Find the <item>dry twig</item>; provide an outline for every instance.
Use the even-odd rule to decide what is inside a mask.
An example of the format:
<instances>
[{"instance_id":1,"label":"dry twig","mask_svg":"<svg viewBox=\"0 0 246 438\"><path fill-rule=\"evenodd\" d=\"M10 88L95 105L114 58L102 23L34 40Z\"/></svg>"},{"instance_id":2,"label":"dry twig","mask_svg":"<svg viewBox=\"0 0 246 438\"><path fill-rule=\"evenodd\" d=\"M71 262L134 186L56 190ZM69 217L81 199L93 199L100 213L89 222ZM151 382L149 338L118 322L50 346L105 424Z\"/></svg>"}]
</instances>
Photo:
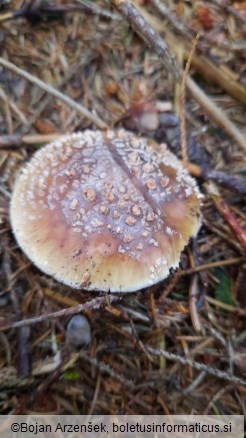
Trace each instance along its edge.
<instances>
[{"instance_id":1,"label":"dry twig","mask_svg":"<svg viewBox=\"0 0 246 438\"><path fill-rule=\"evenodd\" d=\"M79 304L75 306L58 311L50 313L21 320L16 322L10 323L0 326L0 332L5 331L10 329L23 327L29 325L37 324L44 321L48 320L62 317L69 316L92 309L98 309L109 301L111 303L121 299L121 296L117 295L112 295L112 293L109 297L105 296L99 297L92 300L83 304Z\"/></svg>"},{"instance_id":2,"label":"dry twig","mask_svg":"<svg viewBox=\"0 0 246 438\"><path fill-rule=\"evenodd\" d=\"M234 79L235 75L231 69L223 64L216 65L213 61L203 54L195 54L192 59L192 65L206 80L211 80L215 82L235 98L244 104L246 104L246 90L245 86ZM158 12L168 20L177 32L186 38L182 38L182 39L165 29L165 37L169 45L174 48L182 46L182 50L184 51L184 57L188 59L191 48L189 42L193 37L193 32L185 26L185 23L178 21L174 14L159 0L152 0L153 3ZM213 40L207 33L201 34L201 36L212 45L216 44L226 50L241 50L239 51L245 50L246 47L245 40L237 43L231 42L229 44L225 41L220 41ZM160 21L159 31L163 32L163 25ZM200 42L198 46L203 53L203 46ZM156 19L156 23L161 20Z\"/></svg>"},{"instance_id":3,"label":"dry twig","mask_svg":"<svg viewBox=\"0 0 246 438\"><path fill-rule=\"evenodd\" d=\"M212 119L216 123L223 128L226 133L236 141L241 148L244 153L246 150L246 139L237 128L230 120L227 116L226 113L213 102L189 76L187 79L187 87L191 95L194 99L204 110Z\"/></svg>"},{"instance_id":4,"label":"dry twig","mask_svg":"<svg viewBox=\"0 0 246 438\"><path fill-rule=\"evenodd\" d=\"M162 63L166 56L166 45L163 40L150 25L147 21L153 18L147 11L141 9L142 16L135 7L134 14L131 14L132 6L128 1L122 0L112 0L129 22L142 39L143 38L150 48L152 50L159 56ZM246 151L246 139L237 128L229 119L224 111L215 104L201 89L189 76L187 79L187 88L193 98L204 110L211 118L216 123L225 130L226 133L235 140L244 152ZM172 65L166 61L164 65L173 73L176 78L180 78L181 76L173 60ZM143 36L143 32L141 28L139 30L139 24L144 24L144 30L148 36L148 39ZM154 18L151 22L160 24ZM136 18L138 22L138 26L135 25ZM169 54L169 59L174 59L170 56Z\"/></svg>"},{"instance_id":5,"label":"dry twig","mask_svg":"<svg viewBox=\"0 0 246 438\"><path fill-rule=\"evenodd\" d=\"M241 246L243 255L245 259L246 257L246 233L242 228L239 222L224 200L215 194L211 194L211 197L216 207L220 213L224 218L228 224L235 237L239 242Z\"/></svg>"},{"instance_id":6,"label":"dry twig","mask_svg":"<svg viewBox=\"0 0 246 438\"><path fill-rule=\"evenodd\" d=\"M195 164L189 162L187 165L188 170L191 175L197 178L201 178L205 180L211 180L229 189L237 192L241 194L246 194L246 182L245 178L239 177L232 175L228 172L213 170L206 167L201 167ZM1 148L1 143L0 146Z\"/></svg>"},{"instance_id":7,"label":"dry twig","mask_svg":"<svg viewBox=\"0 0 246 438\"><path fill-rule=\"evenodd\" d=\"M178 362L183 365L187 365L197 370L201 371L205 371L206 373L221 379L228 381L237 385L241 385L246 386L246 380L229 374L229 373L220 370L216 368L212 368L202 363L197 362L169 352L164 350L159 349L155 349L149 346L146 346L146 349L152 354L156 356L162 356L167 359L176 362Z\"/></svg>"},{"instance_id":8,"label":"dry twig","mask_svg":"<svg viewBox=\"0 0 246 438\"><path fill-rule=\"evenodd\" d=\"M51 134L43 134L15 135L6 135L0 136L0 149L19 147L23 144L30 145L42 144L50 142L58 139L62 136L67 134L65 133L53 133Z\"/></svg>"},{"instance_id":9,"label":"dry twig","mask_svg":"<svg viewBox=\"0 0 246 438\"><path fill-rule=\"evenodd\" d=\"M92 113L75 101L68 96L62 93L50 85L49 85L22 69L18 67L6 60L0 57L0 65L5 68L20 76L30 82L34 84L46 92L52 95L62 101L95 124L100 128L103 129L107 128L106 123L101 120L98 116Z\"/></svg>"},{"instance_id":10,"label":"dry twig","mask_svg":"<svg viewBox=\"0 0 246 438\"><path fill-rule=\"evenodd\" d=\"M146 42L149 47L152 47L154 42L155 51L161 59L163 63L167 70L173 73L174 77L178 77L178 73L177 68L174 61L174 56L170 53L168 48L164 41L153 28L151 28L147 22L137 9L132 3L127 0L112 0L112 2L115 6L127 20L135 32Z\"/></svg>"}]
</instances>

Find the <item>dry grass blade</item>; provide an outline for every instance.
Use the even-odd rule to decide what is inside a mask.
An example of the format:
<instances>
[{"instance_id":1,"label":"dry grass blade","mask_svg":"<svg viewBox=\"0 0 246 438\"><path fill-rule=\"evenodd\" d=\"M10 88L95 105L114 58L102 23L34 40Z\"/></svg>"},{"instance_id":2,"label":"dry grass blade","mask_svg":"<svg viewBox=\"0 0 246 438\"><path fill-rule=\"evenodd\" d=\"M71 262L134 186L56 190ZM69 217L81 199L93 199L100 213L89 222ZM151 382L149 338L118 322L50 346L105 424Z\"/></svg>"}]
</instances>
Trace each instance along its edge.
<instances>
[{"instance_id":1,"label":"dry grass blade","mask_svg":"<svg viewBox=\"0 0 246 438\"><path fill-rule=\"evenodd\" d=\"M211 197L218 210L224 218L225 219L236 238L239 242L242 248L242 253L243 251L244 258L246 258L246 233L242 228L239 222L224 200L221 197L211 193Z\"/></svg>"},{"instance_id":2,"label":"dry grass blade","mask_svg":"<svg viewBox=\"0 0 246 438\"><path fill-rule=\"evenodd\" d=\"M201 89L189 76L187 79L187 88L194 99L204 110L212 119L216 124L223 128L228 135L234 139L244 152L246 151L246 139L243 135L237 128L229 119L224 111L215 104Z\"/></svg>"},{"instance_id":3,"label":"dry grass blade","mask_svg":"<svg viewBox=\"0 0 246 438\"><path fill-rule=\"evenodd\" d=\"M205 113L209 115L214 122L224 129L227 134L235 140L244 152L246 151L246 139L233 123L230 120L227 116L226 113L213 102L189 76L187 79L187 88L195 101L204 109ZM154 18L152 21L153 16L141 8L139 8L145 19L145 22L151 31L152 28L153 36L149 30L150 37L152 35L147 42L151 50L153 50L160 58L162 63L166 53L166 52L159 43L159 40L163 41L159 36L157 42L154 37L157 34L148 22L148 20L158 27L158 30L162 30L162 24ZM175 77L181 77L176 66L175 67ZM124 2L125 8L128 8L128 2ZM138 32L139 36L142 37L141 32ZM127 19L129 17L125 14Z\"/></svg>"},{"instance_id":4,"label":"dry grass blade","mask_svg":"<svg viewBox=\"0 0 246 438\"><path fill-rule=\"evenodd\" d=\"M161 57L163 63L168 70L173 73L176 78L178 76L178 72L175 64L173 55L170 53L168 48L163 39L162 40L155 30L150 27L144 18L139 12L137 8L128 0L111 0L114 5L122 14L127 20L131 26L140 37L150 46L152 46L154 41L155 50L157 54Z\"/></svg>"},{"instance_id":5,"label":"dry grass blade","mask_svg":"<svg viewBox=\"0 0 246 438\"><path fill-rule=\"evenodd\" d=\"M202 328L197 309L197 303L199 294L198 293L198 277L196 273L192 278L191 281L189 292L189 301L190 313L193 326L194 330L198 333L201 332Z\"/></svg>"},{"instance_id":6,"label":"dry grass blade","mask_svg":"<svg viewBox=\"0 0 246 438\"><path fill-rule=\"evenodd\" d=\"M183 75L181 83L180 98L180 127L181 145L182 157L183 161L183 165L187 168L188 162L187 143L186 136L186 131L185 110L185 93L186 83L190 67L195 50L198 42L199 37L199 33L197 35L193 42L191 51L189 55Z\"/></svg>"},{"instance_id":7,"label":"dry grass blade","mask_svg":"<svg viewBox=\"0 0 246 438\"><path fill-rule=\"evenodd\" d=\"M61 100L62 101L92 122L97 126L102 129L107 128L107 125L97 116L89 111L81 105L72 99L68 96L62 93L50 85L47 84L26 71L18 67L6 60L0 57L0 65L5 68L20 76L30 82L36 85L43 90L48 93Z\"/></svg>"}]
</instances>

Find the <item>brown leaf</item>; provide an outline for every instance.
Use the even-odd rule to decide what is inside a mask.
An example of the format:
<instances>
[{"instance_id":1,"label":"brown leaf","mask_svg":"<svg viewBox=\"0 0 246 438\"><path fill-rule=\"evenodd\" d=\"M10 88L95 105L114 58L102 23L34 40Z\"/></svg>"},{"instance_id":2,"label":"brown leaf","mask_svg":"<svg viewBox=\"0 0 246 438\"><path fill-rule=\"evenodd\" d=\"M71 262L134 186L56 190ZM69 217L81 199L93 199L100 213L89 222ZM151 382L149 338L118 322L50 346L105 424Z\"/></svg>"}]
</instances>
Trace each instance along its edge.
<instances>
[{"instance_id":1,"label":"brown leaf","mask_svg":"<svg viewBox=\"0 0 246 438\"><path fill-rule=\"evenodd\" d=\"M50 134L55 132L56 130L55 126L54 125L50 120L46 119L37 119L34 124L35 127L38 132L42 134Z\"/></svg>"},{"instance_id":2,"label":"brown leaf","mask_svg":"<svg viewBox=\"0 0 246 438\"><path fill-rule=\"evenodd\" d=\"M209 29L208 30L213 28L213 20L212 15L209 9L203 6L199 6L197 9L197 17L205 29Z\"/></svg>"}]
</instances>

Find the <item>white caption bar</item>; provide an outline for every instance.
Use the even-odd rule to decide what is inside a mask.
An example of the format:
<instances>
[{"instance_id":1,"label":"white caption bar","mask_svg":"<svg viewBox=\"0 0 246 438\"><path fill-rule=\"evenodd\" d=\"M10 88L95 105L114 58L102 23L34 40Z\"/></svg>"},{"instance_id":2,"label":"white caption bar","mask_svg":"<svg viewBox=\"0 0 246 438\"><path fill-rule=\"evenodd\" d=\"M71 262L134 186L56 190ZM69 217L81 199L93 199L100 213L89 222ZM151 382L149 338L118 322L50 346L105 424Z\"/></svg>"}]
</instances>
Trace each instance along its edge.
<instances>
[{"instance_id":1,"label":"white caption bar","mask_svg":"<svg viewBox=\"0 0 246 438\"><path fill-rule=\"evenodd\" d=\"M1 438L27 438L31 437L56 438L75 437L92 438L176 438L182 437L187 438L208 438L212 437L243 438L244 434L244 415L218 416L187 416L183 415L171 416L154 416L148 415L140 416L78 416L66 415L62 416L48 415L33 415L31 416L0 416L0 434Z\"/></svg>"}]
</instances>

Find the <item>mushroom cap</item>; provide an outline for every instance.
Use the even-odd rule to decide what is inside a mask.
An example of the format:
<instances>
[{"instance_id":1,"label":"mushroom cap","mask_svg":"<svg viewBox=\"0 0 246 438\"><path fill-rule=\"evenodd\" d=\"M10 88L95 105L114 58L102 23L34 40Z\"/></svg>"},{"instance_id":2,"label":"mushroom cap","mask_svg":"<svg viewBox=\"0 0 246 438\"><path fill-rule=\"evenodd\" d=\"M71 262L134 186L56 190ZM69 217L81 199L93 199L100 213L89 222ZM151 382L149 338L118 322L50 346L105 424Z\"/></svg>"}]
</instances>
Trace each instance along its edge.
<instances>
[{"instance_id":1,"label":"mushroom cap","mask_svg":"<svg viewBox=\"0 0 246 438\"><path fill-rule=\"evenodd\" d=\"M89 345L91 341L91 329L90 324L88 320L84 315L78 314L79 315L74 315L70 320L67 326L66 331L66 343L68 347L80 347L83 345Z\"/></svg>"},{"instance_id":2,"label":"mushroom cap","mask_svg":"<svg viewBox=\"0 0 246 438\"><path fill-rule=\"evenodd\" d=\"M163 144L158 145L150 139L139 138L124 130L102 132L86 130L85 132L68 135L43 147L35 153L29 163L25 166L14 187L10 212L12 227L19 245L34 264L47 274L72 287L90 290L121 292L135 291L156 283L168 276L170 268L175 268L179 265L180 254L191 236L195 236L200 226L200 203L201 195L194 180L188 174L178 159Z\"/></svg>"}]
</instances>

